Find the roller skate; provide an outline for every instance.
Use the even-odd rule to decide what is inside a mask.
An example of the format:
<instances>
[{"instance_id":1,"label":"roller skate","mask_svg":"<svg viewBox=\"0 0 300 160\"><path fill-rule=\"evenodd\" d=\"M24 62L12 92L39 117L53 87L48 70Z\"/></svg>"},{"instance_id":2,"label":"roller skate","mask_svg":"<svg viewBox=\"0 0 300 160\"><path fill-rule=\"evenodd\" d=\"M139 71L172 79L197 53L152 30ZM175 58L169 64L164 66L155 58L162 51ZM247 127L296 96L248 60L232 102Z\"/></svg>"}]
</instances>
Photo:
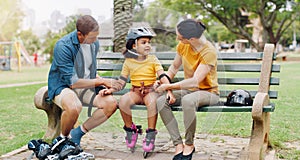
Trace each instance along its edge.
<instances>
[{"instance_id":1,"label":"roller skate","mask_svg":"<svg viewBox=\"0 0 300 160\"><path fill-rule=\"evenodd\" d=\"M31 140L28 144L28 149L33 151L34 152L31 157L31 158L28 159L32 159L35 153L36 158L40 159L38 160L43 160L47 158L47 156L51 154L51 150L50 145L46 142L40 139L38 140Z\"/></svg>"},{"instance_id":2,"label":"roller skate","mask_svg":"<svg viewBox=\"0 0 300 160\"><path fill-rule=\"evenodd\" d=\"M129 148L132 153L135 151L135 146L138 138L138 134L142 134L142 130L140 125L137 125L137 126L133 123L132 122L131 128L128 128L124 126L123 128L126 132L126 136L125 138L127 147Z\"/></svg>"},{"instance_id":3,"label":"roller skate","mask_svg":"<svg viewBox=\"0 0 300 160\"><path fill-rule=\"evenodd\" d=\"M67 160L94 160L95 158L95 156L93 154L84 152L79 153L81 154L76 155L72 155L68 156Z\"/></svg>"},{"instance_id":4,"label":"roller skate","mask_svg":"<svg viewBox=\"0 0 300 160\"><path fill-rule=\"evenodd\" d=\"M55 139L53 141L51 148L52 152L58 154L58 159L64 159L68 158L68 156L72 155L76 155L80 154L83 150L77 145L71 141L67 138L63 138L59 136Z\"/></svg>"},{"instance_id":5,"label":"roller skate","mask_svg":"<svg viewBox=\"0 0 300 160\"><path fill-rule=\"evenodd\" d=\"M143 140L143 151L144 149L143 157L146 159L153 150L154 150L155 146L155 139L157 132L157 130L155 129L147 129L146 132L146 136Z\"/></svg>"}]
</instances>

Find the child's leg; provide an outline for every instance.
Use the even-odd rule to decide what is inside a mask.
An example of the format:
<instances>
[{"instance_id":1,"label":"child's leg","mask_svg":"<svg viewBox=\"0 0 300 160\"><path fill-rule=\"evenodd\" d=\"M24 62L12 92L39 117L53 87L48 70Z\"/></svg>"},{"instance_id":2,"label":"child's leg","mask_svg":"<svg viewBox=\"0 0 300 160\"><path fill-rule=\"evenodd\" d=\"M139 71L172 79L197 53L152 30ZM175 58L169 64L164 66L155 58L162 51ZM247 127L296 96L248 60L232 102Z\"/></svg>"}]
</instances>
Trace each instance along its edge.
<instances>
[{"instance_id":1,"label":"child's leg","mask_svg":"<svg viewBox=\"0 0 300 160\"><path fill-rule=\"evenodd\" d=\"M147 94L144 98L144 102L147 108L147 112L148 126L149 129L155 129L156 127L157 117L158 115L156 107L156 100L158 96L158 94L154 92L151 92Z\"/></svg>"},{"instance_id":2,"label":"child's leg","mask_svg":"<svg viewBox=\"0 0 300 160\"><path fill-rule=\"evenodd\" d=\"M132 105L142 103L142 99L137 93L133 92L128 92L120 98L119 106L119 110L120 110L123 121L124 121L125 127L130 128L132 124L132 116L131 107Z\"/></svg>"}]
</instances>

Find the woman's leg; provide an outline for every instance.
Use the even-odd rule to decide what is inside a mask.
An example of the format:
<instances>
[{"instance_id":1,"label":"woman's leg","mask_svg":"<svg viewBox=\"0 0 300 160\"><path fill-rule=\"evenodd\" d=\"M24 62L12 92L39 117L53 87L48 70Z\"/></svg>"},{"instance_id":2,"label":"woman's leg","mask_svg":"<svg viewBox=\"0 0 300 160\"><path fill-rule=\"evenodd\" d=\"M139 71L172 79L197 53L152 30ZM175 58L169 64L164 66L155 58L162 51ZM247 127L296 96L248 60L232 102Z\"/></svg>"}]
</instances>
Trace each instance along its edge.
<instances>
[{"instance_id":1,"label":"woman's leg","mask_svg":"<svg viewBox=\"0 0 300 160\"><path fill-rule=\"evenodd\" d=\"M219 100L219 96L216 95L212 93L205 91L196 91L186 95L182 98L182 105L184 117L184 123L186 131L185 136L186 140L185 141L186 146L184 148L184 156L186 153L188 154L192 152L194 148L193 143L194 145L194 138L196 127L196 111L197 107L207 105L211 105L216 104Z\"/></svg>"},{"instance_id":2,"label":"woman's leg","mask_svg":"<svg viewBox=\"0 0 300 160\"><path fill-rule=\"evenodd\" d=\"M172 106L168 104L166 97L166 95L161 95L163 96L158 97L157 101L157 105L156 105L161 118L169 133L175 147L175 156L183 151L183 142L181 137L180 134L177 121L172 111L171 107ZM176 99L176 102L172 105L180 105L181 103L181 98L182 96L187 94L191 92L187 90L180 90L178 91L173 91L173 93Z\"/></svg>"}]
</instances>

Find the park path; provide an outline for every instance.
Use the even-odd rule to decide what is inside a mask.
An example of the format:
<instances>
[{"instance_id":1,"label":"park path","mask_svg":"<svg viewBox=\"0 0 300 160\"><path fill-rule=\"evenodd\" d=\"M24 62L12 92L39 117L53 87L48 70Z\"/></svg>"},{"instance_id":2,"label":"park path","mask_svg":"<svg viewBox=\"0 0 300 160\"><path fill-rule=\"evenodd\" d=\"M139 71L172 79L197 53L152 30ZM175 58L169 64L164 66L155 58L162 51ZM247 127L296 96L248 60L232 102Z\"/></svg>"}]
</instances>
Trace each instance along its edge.
<instances>
[{"instance_id":1,"label":"park path","mask_svg":"<svg viewBox=\"0 0 300 160\"><path fill-rule=\"evenodd\" d=\"M12 87L23 86L30 85L39 84L48 83L45 81L38 81L34 82L26 82L22 83L10 84L6 84L0 85L0 88L7 88Z\"/></svg>"},{"instance_id":2,"label":"park path","mask_svg":"<svg viewBox=\"0 0 300 160\"><path fill-rule=\"evenodd\" d=\"M94 154L97 160L140 160L144 159L143 157L142 142L142 138L139 138L139 142L138 140L136 150L133 154L126 148L124 138L124 133L115 134L98 132L91 132L83 137L81 145L85 152L88 152ZM249 142L249 138L241 138L221 135L217 135L197 134L195 138L195 143L196 151L193 157L193 160L221 160L219 159L228 160L240 160L247 159L245 152L247 146ZM171 160L173 156L174 148L169 140L169 135L166 133L161 133L157 134L156 147L154 151L146 160ZM26 160L33 153L28 150L26 146L25 146L14 151L0 157L0 159L5 160ZM267 160L275 160L275 151L270 151L265 158Z\"/></svg>"}]
</instances>

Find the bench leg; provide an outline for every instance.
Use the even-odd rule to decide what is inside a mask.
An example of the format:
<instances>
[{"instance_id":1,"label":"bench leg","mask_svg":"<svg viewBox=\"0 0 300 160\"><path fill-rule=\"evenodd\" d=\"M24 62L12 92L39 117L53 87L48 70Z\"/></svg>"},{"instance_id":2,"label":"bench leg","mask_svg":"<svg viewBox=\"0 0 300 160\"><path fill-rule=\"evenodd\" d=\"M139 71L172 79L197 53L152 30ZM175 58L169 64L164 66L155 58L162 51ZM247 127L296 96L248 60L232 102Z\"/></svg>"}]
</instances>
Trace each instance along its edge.
<instances>
[{"instance_id":1,"label":"bench leg","mask_svg":"<svg viewBox=\"0 0 300 160\"><path fill-rule=\"evenodd\" d=\"M48 126L44 136L42 137L45 139L49 139L53 140L55 138L60 134L61 130L61 115L62 111L61 108L54 104L52 104L45 112L47 113L48 119Z\"/></svg>"},{"instance_id":2,"label":"bench leg","mask_svg":"<svg viewBox=\"0 0 300 160\"><path fill-rule=\"evenodd\" d=\"M48 87L46 86L44 86L37 91L34 97L34 101L36 108L43 110L46 112L48 119L48 127L43 137L43 139L47 140L51 140L57 137L60 133L61 127L60 123L61 115L62 111L60 107L59 107L53 103L47 103L45 100L47 96L48 98Z\"/></svg>"},{"instance_id":3,"label":"bench leg","mask_svg":"<svg viewBox=\"0 0 300 160\"><path fill-rule=\"evenodd\" d=\"M251 160L265 159L264 158L265 154L268 148L269 142L270 121L270 113L268 112L264 112L262 116L263 119L261 120L253 120L252 130L251 137L248 150L248 158Z\"/></svg>"}]
</instances>

